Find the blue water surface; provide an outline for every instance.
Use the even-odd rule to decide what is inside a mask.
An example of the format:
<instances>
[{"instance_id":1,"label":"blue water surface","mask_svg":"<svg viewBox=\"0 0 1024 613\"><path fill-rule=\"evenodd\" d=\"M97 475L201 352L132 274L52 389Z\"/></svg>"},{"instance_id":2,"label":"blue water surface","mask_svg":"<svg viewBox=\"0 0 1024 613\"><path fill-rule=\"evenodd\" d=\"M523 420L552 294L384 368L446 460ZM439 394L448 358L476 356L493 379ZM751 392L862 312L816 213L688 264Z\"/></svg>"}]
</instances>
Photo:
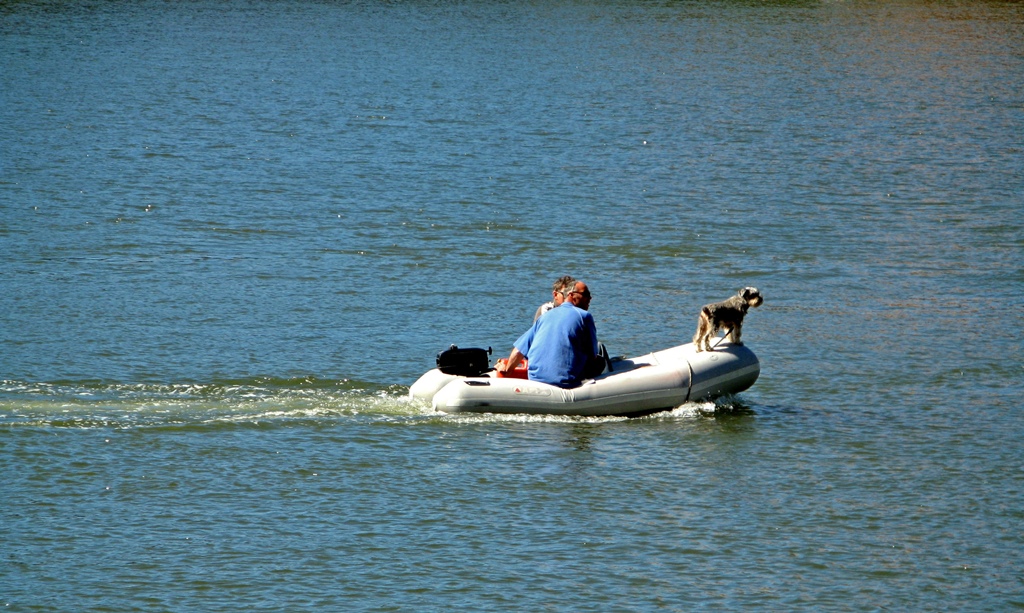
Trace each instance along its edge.
<instances>
[{"instance_id":1,"label":"blue water surface","mask_svg":"<svg viewBox=\"0 0 1024 613\"><path fill-rule=\"evenodd\" d=\"M0 4L0 474L0 603L9 611L462 610L605 611L780 610L1010 610L1022 607L1024 308L1024 6L1016 2L544 1L145 2L24 2ZM406 398L409 385L452 343L507 352L563 273L587 281L600 337L614 355L636 355L690 341L700 306L756 285L767 301L749 314L742 337L761 360L761 379L743 394L630 420L441 414Z\"/></svg>"}]
</instances>

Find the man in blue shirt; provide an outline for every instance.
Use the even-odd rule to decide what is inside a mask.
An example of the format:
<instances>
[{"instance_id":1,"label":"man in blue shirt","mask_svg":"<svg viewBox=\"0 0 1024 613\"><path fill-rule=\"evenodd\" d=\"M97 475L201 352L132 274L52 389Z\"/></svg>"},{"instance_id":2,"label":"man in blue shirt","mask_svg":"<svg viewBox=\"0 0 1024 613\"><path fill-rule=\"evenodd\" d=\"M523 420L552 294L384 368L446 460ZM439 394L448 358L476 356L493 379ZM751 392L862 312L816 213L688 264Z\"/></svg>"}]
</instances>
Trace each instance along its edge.
<instances>
[{"instance_id":1,"label":"man in blue shirt","mask_svg":"<svg viewBox=\"0 0 1024 613\"><path fill-rule=\"evenodd\" d=\"M514 369L524 357L528 360L528 379L566 388L576 387L583 381L588 362L597 359L599 351L596 328L593 317L587 310L591 300L591 294L585 282L577 281L572 288L564 293L565 299L562 305L552 309L536 320L531 328L517 340L504 368L506 372Z\"/></svg>"}]
</instances>

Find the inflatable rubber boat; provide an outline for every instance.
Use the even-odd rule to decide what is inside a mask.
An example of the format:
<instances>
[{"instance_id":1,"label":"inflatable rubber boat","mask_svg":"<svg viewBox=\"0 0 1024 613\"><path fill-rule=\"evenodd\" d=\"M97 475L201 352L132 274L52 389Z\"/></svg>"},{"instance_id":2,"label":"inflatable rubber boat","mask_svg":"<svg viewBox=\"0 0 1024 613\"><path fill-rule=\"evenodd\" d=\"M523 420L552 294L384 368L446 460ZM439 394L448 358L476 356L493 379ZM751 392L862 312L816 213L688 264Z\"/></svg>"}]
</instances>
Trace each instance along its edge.
<instances>
[{"instance_id":1,"label":"inflatable rubber boat","mask_svg":"<svg viewBox=\"0 0 1024 613\"><path fill-rule=\"evenodd\" d=\"M429 370L410 387L410 397L431 403L434 410L449 413L513 413L588 416L634 416L675 408L689 401L707 400L744 391L753 385L760 373L759 360L745 345L733 345L725 338L711 351L697 352L691 343L633 358L614 359L609 364L610 370L573 388L568 389L518 378L501 378L493 371L474 377L446 374L437 369Z\"/></svg>"}]
</instances>

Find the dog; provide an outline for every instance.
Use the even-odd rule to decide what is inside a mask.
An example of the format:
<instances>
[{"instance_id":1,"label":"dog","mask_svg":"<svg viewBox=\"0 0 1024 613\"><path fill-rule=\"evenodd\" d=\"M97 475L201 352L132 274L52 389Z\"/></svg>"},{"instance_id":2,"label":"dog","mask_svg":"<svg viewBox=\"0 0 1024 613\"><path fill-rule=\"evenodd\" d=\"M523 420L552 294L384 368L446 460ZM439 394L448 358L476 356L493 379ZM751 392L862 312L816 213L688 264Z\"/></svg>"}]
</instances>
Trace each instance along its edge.
<instances>
[{"instance_id":1,"label":"dog","mask_svg":"<svg viewBox=\"0 0 1024 613\"><path fill-rule=\"evenodd\" d=\"M763 297L757 289L752 287L744 287L734 296L724 301L709 304L702 307L699 317L698 326L693 342L698 353L703 350L711 351L710 339L721 330L728 328L730 341L736 345L742 345L741 338L742 322L749 308L758 307L763 303Z\"/></svg>"}]
</instances>

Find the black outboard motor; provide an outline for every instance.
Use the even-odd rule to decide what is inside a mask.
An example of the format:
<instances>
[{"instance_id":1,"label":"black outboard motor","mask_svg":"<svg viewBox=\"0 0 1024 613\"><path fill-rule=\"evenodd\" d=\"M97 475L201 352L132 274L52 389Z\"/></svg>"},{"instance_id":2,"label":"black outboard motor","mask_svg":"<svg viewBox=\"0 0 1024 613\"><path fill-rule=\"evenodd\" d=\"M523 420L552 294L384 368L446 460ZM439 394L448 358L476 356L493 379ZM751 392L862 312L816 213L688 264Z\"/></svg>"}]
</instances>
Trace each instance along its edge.
<instances>
[{"instance_id":1,"label":"black outboard motor","mask_svg":"<svg viewBox=\"0 0 1024 613\"><path fill-rule=\"evenodd\" d=\"M467 348L461 349L455 345L451 345L450 348L437 354L436 362L439 370L446 374L471 377L477 377L491 370L488 357L492 352L490 346L486 349L478 348Z\"/></svg>"}]
</instances>

